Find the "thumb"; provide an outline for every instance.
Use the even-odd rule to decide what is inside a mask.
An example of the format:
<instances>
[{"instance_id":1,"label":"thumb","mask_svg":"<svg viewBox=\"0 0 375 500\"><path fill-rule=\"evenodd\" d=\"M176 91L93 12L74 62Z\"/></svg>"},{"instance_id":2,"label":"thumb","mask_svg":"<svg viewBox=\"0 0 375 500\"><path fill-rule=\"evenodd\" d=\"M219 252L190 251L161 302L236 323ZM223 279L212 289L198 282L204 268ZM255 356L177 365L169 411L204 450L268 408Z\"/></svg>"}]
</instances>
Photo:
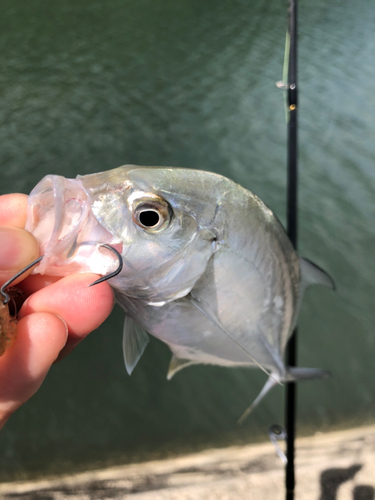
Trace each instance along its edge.
<instances>
[{"instance_id":1,"label":"thumb","mask_svg":"<svg viewBox=\"0 0 375 500\"><path fill-rule=\"evenodd\" d=\"M15 274L39 256L39 246L37 241L32 234L25 230L19 228L6 226L0 226L0 283L1 285L11 278ZM24 279L33 270L31 269L15 281L15 283Z\"/></svg>"}]
</instances>

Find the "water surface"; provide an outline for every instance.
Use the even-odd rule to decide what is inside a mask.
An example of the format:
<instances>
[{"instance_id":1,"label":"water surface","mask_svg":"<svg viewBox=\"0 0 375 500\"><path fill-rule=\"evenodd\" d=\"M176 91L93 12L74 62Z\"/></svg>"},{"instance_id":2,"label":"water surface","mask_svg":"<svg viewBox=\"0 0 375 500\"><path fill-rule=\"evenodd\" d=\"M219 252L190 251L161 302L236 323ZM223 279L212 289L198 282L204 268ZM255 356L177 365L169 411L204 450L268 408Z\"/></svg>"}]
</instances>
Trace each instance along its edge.
<instances>
[{"instance_id":1,"label":"water surface","mask_svg":"<svg viewBox=\"0 0 375 500\"><path fill-rule=\"evenodd\" d=\"M69 177L105 170L127 163L201 168L223 174L257 193L281 218L285 221L285 120L283 94L274 84L282 77L287 4L274 1L214 1L90 0L50 2L46 0L3 0L0 30L1 57L0 88L0 193L29 192L44 175L52 173ZM375 332L374 326L375 248L375 121L374 8L368 1L318 1L300 6L300 253L329 271L337 283L337 294L318 288L308 291L300 318L299 365L327 368L335 375L331 380L299 384L298 429L301 434L373 422L375 414L374 379ZM2 479L88 467L235 442L245 443L267 439L268 425L283 421L283 390L278 388L268 395L242 428L235 422L264 384L263 372L200 366L184 370L168 383L165 378L170 356L167 347L153 339L130 379L123 366L121 343L123 315L118 307L106 322L59 365L54 366L38 394L13 416L1 434L0 473Z\"/></svg>"}]
</instances>

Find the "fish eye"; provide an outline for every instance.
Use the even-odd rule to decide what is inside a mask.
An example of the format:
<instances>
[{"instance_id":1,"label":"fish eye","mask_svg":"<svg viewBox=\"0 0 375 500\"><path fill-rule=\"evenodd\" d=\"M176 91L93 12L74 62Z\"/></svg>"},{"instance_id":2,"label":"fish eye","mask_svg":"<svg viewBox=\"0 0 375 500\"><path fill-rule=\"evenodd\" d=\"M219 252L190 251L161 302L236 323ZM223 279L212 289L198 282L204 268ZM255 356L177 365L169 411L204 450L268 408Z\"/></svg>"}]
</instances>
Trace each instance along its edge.
<instances>
[{"instance_id":1,"label":"fish eye","mask_svg":"<svg viewBox=\"0 0 375 500\"><path fill-rule=\"evenodd\" d=\"M159 223L160 217L160 216L157 211L151 210L143 210L145 211L140 211L138 218L139 218L139 222L144 226L150 228L155 226Z\"/></svg>"},{"instance_id":2,"label":"fish eye","mask_svg":"<svg viewBox=\"0 0 375 500\"><path fill-rule=\"evenodd\" d=\"M155 233L165 229L168 226L171 219L171 210L168 203L163 199L155 195L150 195L141 199L136 199L133 204L132 213L133 221L141 228L150 233Z\"/></svg>"}]
</instances>

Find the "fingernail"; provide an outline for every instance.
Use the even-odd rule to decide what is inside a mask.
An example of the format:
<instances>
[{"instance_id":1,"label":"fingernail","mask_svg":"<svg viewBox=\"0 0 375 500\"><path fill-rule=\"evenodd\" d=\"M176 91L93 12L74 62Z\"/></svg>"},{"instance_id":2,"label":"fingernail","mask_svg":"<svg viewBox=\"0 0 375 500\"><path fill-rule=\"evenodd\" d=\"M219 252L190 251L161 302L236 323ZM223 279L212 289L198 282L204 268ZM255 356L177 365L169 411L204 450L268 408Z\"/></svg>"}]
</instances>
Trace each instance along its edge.
<instances>
[{"instance_id":1,"label":"fingernail","mask_svg":"<svg viewBox=\"0 0 375 500\"><path fill-rule=\"evenodd\" d=\"M55 364L62 360L66 355L70 353L72 349L67 349L67 345L65 343L65 345L61 350L53 364ZM64 319L60 316L56 314L57 317L61 320L65 327L66 335L66 342L68 342L69 334L69 330L67 324Z\"/></svg>"},{"instance_id":2,"label":"fingernail","mask_svg":"<svg viewBox=\"0 0 375 500\"><path fill-rule=\"evenodd\" d=\"M57 316L61 321L65 327L66 337L66 342L68 339L69 331L66 321L60 316L56 314L55 316Z\"/></svg>"},{"instance_id":3,"label":"fingernail","mask_svg":"<svg viewBox=\"0 0 375 500\"><path fill-rule=\"evenodd\" d=\"M0 272L17 271L21 269L39 256L39 250L38 243L32 234L22 229L11 227L2 226L0 229Z\"/></svg>"}]
</instances>

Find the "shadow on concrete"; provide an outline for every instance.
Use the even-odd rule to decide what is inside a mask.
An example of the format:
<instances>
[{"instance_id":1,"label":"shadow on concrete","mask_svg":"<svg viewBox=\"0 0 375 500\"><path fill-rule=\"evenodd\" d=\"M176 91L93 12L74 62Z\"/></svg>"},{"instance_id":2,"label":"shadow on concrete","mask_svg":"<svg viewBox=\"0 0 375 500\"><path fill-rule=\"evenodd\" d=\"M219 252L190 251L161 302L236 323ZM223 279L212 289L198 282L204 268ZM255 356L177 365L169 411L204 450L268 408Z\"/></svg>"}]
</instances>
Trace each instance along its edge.
<instances>
[{"instance_id":1,"label":"shadow on concrete","mask_svg":"<svg viewBox=\"0 0 375 500\"><path fill-rule=\"evenodd\" d=\"M320 484L321 494L319 500L339 500L337 496L339 487L344 483L354 478L358 471L362 468L362 464L354 464L347 468L336 468L328 469L322 472L320 478ZM353 490L353 500L375 500L375 490L372 486L366 485L357 485Z\"/></svg>"},{"instance_id":2,"label":"shadow on concrete","mask_svg":"<svg viewBox=\"0 0 375 500\"><path fill-rule=\"evenodd\" d=\"M375 490L372 486L366 485L359 485L354 488L353 493L353 500L374 500L375 496Z\"/></svg>"},{"instance_id":3,"label":"shadow on concrete","mask_svg":"<svg viewBox=\"0 0 375 500\"><path fill-rule=\"evenodd\" d=\"M337 493L340 486L344 483L354 478L357 472L362 468L362 464L355 464L347 468L336 468L328 469L322 472L320 478L320 485L321 491L320 500L337 500Z\"/></svg>"}]
</instances>

